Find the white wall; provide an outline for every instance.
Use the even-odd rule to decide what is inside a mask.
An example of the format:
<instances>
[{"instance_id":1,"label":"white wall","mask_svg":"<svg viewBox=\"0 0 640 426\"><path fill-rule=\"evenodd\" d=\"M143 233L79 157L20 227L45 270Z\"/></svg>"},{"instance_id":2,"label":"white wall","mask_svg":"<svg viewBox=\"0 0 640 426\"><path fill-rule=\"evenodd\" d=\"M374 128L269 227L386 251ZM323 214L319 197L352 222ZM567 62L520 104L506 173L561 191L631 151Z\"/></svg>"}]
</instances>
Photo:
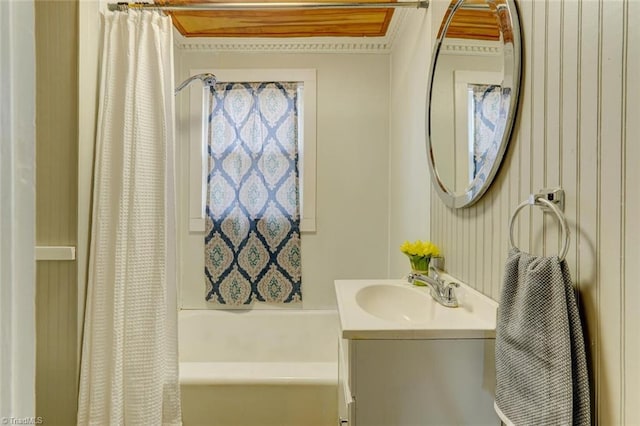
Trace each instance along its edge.
<instances>
[{"instance_id":1,"label":"white wall","mask_svg":"<svg viewBox=\"0 0 640 426\"><path fill-rule=\"evenodd\" d=\"M406 275L409 270L408 260L398 249L404 240L429 239L429 202L431 190L426 151L425 126L426 97L428 74L431 57L431 39L430 8L426 11L422 10L416 11L408 15L403 23L403 31L395 43L391 54L390 101L389 178L389 276L394 278Z\"/></svg>"},{"instance_id":2,"label":"white wall","mask_svg":"<svg viewBox=\"0 0 640 426\"><path fill-rule=\"evenodd\" d=\"M0 347L0 417L22 418L35 416L35 259L34 253L35 237L35 51L33 2L0 2L0 107L0 201L0 300Z\"/></svg>"},{"instance_id":3,"label":"white wall","mask_svg":"<svg viewBox=\"0 0 640 426\"><path fill-rule=\"evenodd\" d=\"M189 69L244 68L312 68L317 70L317 190L316 233L302 233L302 274L303 308L308 309L335 308L334 279L387 277L388 169L389 58L382 54L331 54L219 53L186 50L176 52L176 78L178 83L189 77ZM205 308L213 306L204 301L205 292L203 234L189 234L187 230L188 184L188 91L177 96L178 126L178 144L180 215L179 229L181 240L181 295L184 308Z\"/></svg>"}]
</instances>

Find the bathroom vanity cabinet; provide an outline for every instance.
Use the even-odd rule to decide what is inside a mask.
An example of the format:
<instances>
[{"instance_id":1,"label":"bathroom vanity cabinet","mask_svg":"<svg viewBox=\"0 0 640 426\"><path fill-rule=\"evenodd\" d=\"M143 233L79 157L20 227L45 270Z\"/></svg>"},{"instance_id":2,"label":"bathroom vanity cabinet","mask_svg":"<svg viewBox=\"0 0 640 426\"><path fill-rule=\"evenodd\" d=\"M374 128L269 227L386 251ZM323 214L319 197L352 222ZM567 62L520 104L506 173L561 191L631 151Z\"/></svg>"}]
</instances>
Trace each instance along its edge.
<instances>
[{"instance_id":1,"label":"bathroom vanity cabinet","mask_svg":"<svg viewBox=\"0 0 640 426\"><path fill-rule=\"evenodd\" d=\"M335 286L340 321L339 368L339 408L340 424L351 426L499 425L500 421L494 411L495 375L494 349L497 303L457 280L459 308L448 308L435 303L426 287L414 287L401 280L337 280ZM449 282L456 279L445 274L444 278Z\"/></svg>"},{"instance_id":2,"label":"bathroom vanity cabinet","mask_svg":"<svg viewBox=\"0 0 640 426\"><path fill-rule=\"evenodd\" d=\"M339 412L341 424L351 426L383 426L454 425L499 425L500 421L493 409L495 382L494 357L494 339L430 340L357 340L341 339L339 369L340 374L339 393Z\"/></svg>"}]
</instances>

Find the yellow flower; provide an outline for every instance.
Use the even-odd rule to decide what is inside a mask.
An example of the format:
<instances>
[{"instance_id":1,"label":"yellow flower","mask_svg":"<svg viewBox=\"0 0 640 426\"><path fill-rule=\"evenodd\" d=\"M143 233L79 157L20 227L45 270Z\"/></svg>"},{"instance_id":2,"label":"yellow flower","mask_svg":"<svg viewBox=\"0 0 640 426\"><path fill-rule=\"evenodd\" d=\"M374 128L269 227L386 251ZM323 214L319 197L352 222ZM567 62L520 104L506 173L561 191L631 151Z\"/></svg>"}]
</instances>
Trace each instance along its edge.
<instances>
[{"instance_id":1,"label":"yellow flower","mask_svg":"<svg viewBox=\"0 0 640 426\"><path fill-rule=\"evenodd\" d=\"M409 256L431 257L435 257L440 256L440 251L438 247L432 243L433 242L416 240L416 241L412 243L406 240L400 247L401 252Z\"/></svg>"}]
</instances>

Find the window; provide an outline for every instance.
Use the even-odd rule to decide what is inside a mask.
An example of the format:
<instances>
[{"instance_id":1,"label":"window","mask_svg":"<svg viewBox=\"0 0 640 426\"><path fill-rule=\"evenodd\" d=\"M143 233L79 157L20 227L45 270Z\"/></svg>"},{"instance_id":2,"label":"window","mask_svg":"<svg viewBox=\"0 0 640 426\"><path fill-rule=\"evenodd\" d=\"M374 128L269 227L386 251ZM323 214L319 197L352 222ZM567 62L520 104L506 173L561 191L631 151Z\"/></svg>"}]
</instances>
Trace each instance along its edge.
<instances>
[{"instance_id":1,"label":"window","mask_svg":"<svg viewBox=\"0 0 640 426\"><path fill-rule=\"evenodd\" d=\"M202 108L212 108L208 113L211 126L201 120L201 129L211 131L209 136L192 129L190 196L190 231L204 235L204 265L207 301L230 305L248 304L254 301L283 303L301 301L300 232L315 231L315 72L303 70L235 71L215 71L219 81L214 92L204 91L200 102L193 92L191 102L192 119L202 114Z\"/></svg>"},{"instance_id":2,"label":"window","mask_svg":"<svg viewBox=\"0 0 640 426\"><path fill-rule=\"evenodd\" d=\"M455 159L460 159L464 158L468 159L464 167L456 167L453 173L457 187L464 188L477 182L478 177L486 174L485 167L490 167L494 162L486 160L488 156L495 156L500 141L494 141L493 135L488 138L489 144L477 145L477 140L486 140L486 132L493 133L493 125L478 126L484 117L484 124L490 117L490 113L482 118L482 113L493 110L495 105L500 106L501 95L494 89L501 86L502 73L490 71L476 71L454 70L454 109L455 137L453 145Z\"/></svg>"},{"instance_id":3,"label":"window","mask_svg":"<svg viewBox=\"0 0 640 426\"><path fill-rule=\"evenodd\" d=\"M479 175L485 180L486 167L492 165L497 155L498 146L500 141L496 141L494 136L500 114L502 102L502 87L498 85L478 84L468 84L468 105L469 129L468 134L470 159L469 164L469 175L472 181Z\"/></svg>"}]
</instances>

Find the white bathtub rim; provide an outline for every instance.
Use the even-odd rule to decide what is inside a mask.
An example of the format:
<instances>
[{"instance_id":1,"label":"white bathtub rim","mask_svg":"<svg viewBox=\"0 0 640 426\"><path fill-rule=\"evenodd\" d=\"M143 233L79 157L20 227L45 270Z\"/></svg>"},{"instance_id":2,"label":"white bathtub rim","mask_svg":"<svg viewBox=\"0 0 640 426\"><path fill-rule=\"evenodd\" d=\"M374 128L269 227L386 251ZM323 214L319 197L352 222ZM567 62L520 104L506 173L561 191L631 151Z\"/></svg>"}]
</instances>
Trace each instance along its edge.
<instances>
[{"instance_id":1,"label":"white bathtub rim","mask_svg":"<svg viewBox=\"0 0 640 426\"><path fill-rule=\"evenodd\" d=\"M300 385L337 386L338 378L338 362L180 362L180 372L179 379L181 385L208 385L212 386L221 385Z\"/></svg>"},{"instance_id":2,"label":"white bathtub rim","mask_svg":"<svg viewBox=\"0 0 640 426\"><path fill-rule=\"evenodd\" d=\"M214 307L216 308L204 309L181 308L177 311L179 316L188 317L204 315L223 315L231 317L235 316L239 317L248 316L246 317L257 316L280 315L290 316L299 315L318 315L337 316L338 314L337 308L329 309L305 309L297 308L275 309L263 309L241 308L226 308L228 309Z\"/></svg>"}]
</instances>

